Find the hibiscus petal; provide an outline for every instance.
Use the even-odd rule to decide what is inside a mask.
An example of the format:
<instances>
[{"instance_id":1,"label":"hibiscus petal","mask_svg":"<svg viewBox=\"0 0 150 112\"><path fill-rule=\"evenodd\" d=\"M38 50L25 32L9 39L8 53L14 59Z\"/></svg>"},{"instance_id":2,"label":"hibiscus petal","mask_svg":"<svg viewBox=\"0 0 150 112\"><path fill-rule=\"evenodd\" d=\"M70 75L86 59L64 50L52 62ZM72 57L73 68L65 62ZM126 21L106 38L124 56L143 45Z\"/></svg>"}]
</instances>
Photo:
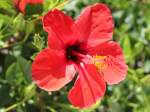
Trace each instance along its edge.
<instances>
[{"instance_id":1,"label":"hibiscus petal","mask_svg":"<svg viewBox=\"0 0 150 112\"><path fill-rule=\"evenodd\" d=\"M51 11L46 14L43 19L43 24L45 31L47 31L49 34L48 43L49 41L49 46L53 48L59 49L65 45L69 42L76 38L73 33L74 23L71 17L68 16L63 13L63 12L56 9L55 9ZM58 41L59 45L58 46L54 45L57 44ZM52 42L56 42L54 43L52 45Z\"/></svg>"},{"instance_id":2,"label":"hibiscus petal","mask_svg":"<svg viewBox=\"0 0 150 112\"><path fill-rule=\"evenodd\" d=\"M58 90L71 81L74 76L76 72L76 71L73 64L70 63L70 64L66 62L65 55L63 51L59 51L53 50L49 48L48 48L46 49L45 49L37 55L32 65L32 77L36 84L41 88L47 91L54 91Z\"/></svg>"},{"instance_id":3,"label":"hibiscus petal","mask_svg":"<svg viewBox=\"0 0 150 112\"><path fill-rule=\"evenodd\" d=\"M27 4L41 4L45 1L43 0L13 0L13 1L19 10L23 13L25 13L25 9Z\"/></svg>"},{"instance_id":4,"label":"hibiscus petal","mask_svg":"<svg viewBox=\"0 0 150 112\"><path fill-rule=\"evenodd\" d=\"M33 4L42 3L45 1L43 0L27 0L29 4L30 3Z\"/></svg>"},{"instance_id":5,"label":"hibiscus petal","mask_svg":"<svg viewBox=\"0 0 150 112\"><path fill-rule=\"evenodd\" d=\"M111 57L109 58L111 58L111 62L109 62L113 64L112 65L103 70L102 71L104 78L107 83L107 84L111 85L116 84L125 79L127 72L127 65L125 63L121 62L119 62L119 60L115 58Z\"/></svg>"},{"instance_id":6,"label":"hibiscus petal","mask_svg":"<svg viewBox=\"0 0 150 112\"><path fill-rule=\"evenodd\" d=\"M106 87L105 83L103 79L97 71L95 67L94 66L89 64L85 64L81 63L81 66L79 68L79 74L76 81L74 86L70 91L68 97L71 103L75 106L82 108L88 107L95 103L96 101L101 99L105 92L106 88Z\"/></svg>"},{"instance_id":7,"label":"hibiscus petal","mask_svg":"<svg viewBox=\"0 0 150 112\"><path fill-rule=\"evenodd\" d=\"M88 7L84 10L76 21L76 23L78 27L78 28L81 32L82 34L82 38L84 38L84 41L87 41L88 45L93 46L97 45L98 44L111 39L112 37L114 25L112 16L110 11L108 7L104 4L97 3L97 4Z\"/></svg>"},{"instance_id":8,"label":"hibiscus petal","mask_svg":"<svg viewBox=\"0 0 150 112\"><path fill-rule=\"evenodd\" d=\"M87 50L89 54L93 56L97 55L102 56L107 56L107 63L103 63L106 64L106 65L109 64L105 69L100 69L100 72L102 72L105 80L108 84L113 85L111 84L116 84L125 79L127 72L127 64L126 66L125 61L123 53L121 48L116 42L110 41L108 42L106 42L95 47L90 48Z\"/></svg>"},{"instance_id":9,"label":"hibiscus petal","mask_svg":"<svg viewBox=\"0 0 150 112\"><path fill-rule=\"evenodd\" d=\"M27 2L26 0L20 0L22 1L18 0L13 0L13 1L18 9L23 13L25 13L25 9Z\"/></svg>"}]
</instances>

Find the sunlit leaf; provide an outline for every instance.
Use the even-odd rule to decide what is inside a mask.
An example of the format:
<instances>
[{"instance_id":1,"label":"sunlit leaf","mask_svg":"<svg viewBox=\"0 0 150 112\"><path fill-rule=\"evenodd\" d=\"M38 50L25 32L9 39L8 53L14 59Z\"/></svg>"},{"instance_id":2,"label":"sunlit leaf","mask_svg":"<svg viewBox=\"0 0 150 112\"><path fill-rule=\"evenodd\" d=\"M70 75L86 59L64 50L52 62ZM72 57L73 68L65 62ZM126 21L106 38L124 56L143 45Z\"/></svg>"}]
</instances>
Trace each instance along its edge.
<instances>
[{"instance_id":1,"label":"sunlit leaf","mask_svg":"<svg viewBox=\"0 0 150 112\"><path fill-rule=\"evenodd\" d=\"M33 36L34 41L33 39L33 44L39 51L43 49L44 47L45 42L43 37L39 37L41 36L39 34L35 34L34 38Z\"/></svg>"}]
</instances>

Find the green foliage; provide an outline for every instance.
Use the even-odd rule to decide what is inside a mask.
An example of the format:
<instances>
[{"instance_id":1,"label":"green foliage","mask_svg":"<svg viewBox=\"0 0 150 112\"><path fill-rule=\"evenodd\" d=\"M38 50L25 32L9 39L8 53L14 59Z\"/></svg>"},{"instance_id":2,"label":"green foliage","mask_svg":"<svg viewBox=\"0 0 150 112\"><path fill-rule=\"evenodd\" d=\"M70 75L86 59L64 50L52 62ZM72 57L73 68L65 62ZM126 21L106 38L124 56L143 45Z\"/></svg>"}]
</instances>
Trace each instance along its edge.
<instances>
[{"instance_id":1,"label":"green foliage","mask_svg":"<svg viewBox=\"0 0 150 112\"><path fill-rule=\"evenodd\" d=\"M44 0L46 1L45 4L45 10L47 11L55 8L60 9L62 9L64 6L68 1L69 0Z\"/></svg>"},{"instance_id":2,"label":"green foliage","mask_svg":"<svg viewBox=\"0 0 150 112\"><path fill-rule=\"evenodd\" d=\"M33 41L33 45L40 51L44 48L45 44L44 38L40 37L39 34L34 34L36 35L32 38L35 39Z\"/></svg>"},{"instance_id":3,"label":"green foliage","mask_svg":"<svg viewBox=\"0 0 150 112\"><path fill-rule=\"evenodd\" d=\"M69 0L45 0L45 4L33 7L29 4L26 8L26 13L25 15L19 12L16 9L11 0L0 0L0 112L10 112L14 111L19 112L150 112L150 55L150 4L149 0ZM99 102L88 109L80 110L70 105L67 99L68 89L69 88L65 87L61 90L57 92L48 93L36 87L31 77L31 67L32 61L38 52L39 52L47 46L47 34L43 30L40 18L49 10L56 8L63 10L69 15L75 18L78 16L82 9L91 4L97 3L98 2L102 2L107 4L110 8L112 12L115 23L115 27L113 39L118 42L119 42L123 49L125 55L126 61L129 66L128 73L127 77L125 81L117 85L107 87L107 91L104 98Z\"/></svg>"},{"instance_id":4,"label":"green foliage","mask_svg":"<svg viewBox=\"0 0 150 112\"><path fill-rule=\"evenodd\" d=\"M125 36L120 39L120 43L122 46L123 50L126 55L125 56L126 62L129 62L133 60L132 51L131 44L130 40L128 36Z\"/></svg>"}]
</instances>

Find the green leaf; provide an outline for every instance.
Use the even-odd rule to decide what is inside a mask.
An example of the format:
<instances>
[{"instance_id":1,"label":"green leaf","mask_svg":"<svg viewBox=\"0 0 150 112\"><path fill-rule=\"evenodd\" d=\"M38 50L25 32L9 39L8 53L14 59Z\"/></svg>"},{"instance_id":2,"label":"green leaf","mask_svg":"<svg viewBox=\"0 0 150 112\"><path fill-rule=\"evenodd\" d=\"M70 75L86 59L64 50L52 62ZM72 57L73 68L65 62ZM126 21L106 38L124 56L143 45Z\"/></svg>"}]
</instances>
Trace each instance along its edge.
<instances>
[{"instance_id":1,"label":"green leaf","mask_svg":"<svg viewBox=\"0 0 150 112\"><path fill-rule=\"evenodd\" d=\"M150 60L147 60L144 64L144 69L146 73L149 73L150 71Z\"/></svg>"},{"instance_id":2,"label":"green leaf","mask_svg":"<svg viewBox=\"0 0 150 112\"><path fill-rule=\"evenodd\" d=\"M35 91L36 87L34 83L32 83L30 84L23 89L23 97L24 95L25 99L29 99L33 96L35 95L36 89ZM29 96L29 94L30 94L30 95Z\"/></svg>"},{"instance_id":3,"label":"green leaf","mask_svg":"<svg viewBox=\"0 0 150 112\"><path fill-rule=\"evenodd\" d=\"M142 83L150 86L150 82L149 84L150 80L150 75L147 75L141 79L141 81Z\"/></svg>"},{"instance_id":4,"label":"green leaf","mask_svg":"<svg viewBox=\"0 0 150 112\"><path fill-rule=\"evenodd\" d=\"M150 9L149 11L150 7L150 4L146 4L145 6L144 15L145 19L148 24L150 24Z\"/></svg>"},{"instance_id":5,"label":"green leaf","mask_svg":"<svg viewBox=\"0 0 150 112\"><path fill-rule=\"evenodd\" d=\"M3 9L11 11L12 7L11 0L0 0L0 8Z\"/></svg>"},{"instance_id":6,"label":"green leaf","mask_svg":"<svg viewBox=\"0 0 150 112\"><path fill-rule=\"evenodd\" d=\"M4 24L12 24L12 18L10 18L10 16L2 14L0 14L0 22L1 20L0 25L1 26Z\"/></svg>"},{"instance_id":7,"label":"green leaf","mask_svg":"<svg viewBox=\"0 0 150 112\"><path fill-rule=\"evenodd\" d=\"M45 6L44 4L45 8L44 6L45 11L51 10L57 8L57 9L61 9L67 4L69 0L46 0L45 2Z\"/></svg>"},{"instance_id":8,"label":"green leaf","mask_svg":"<svg viewBox=\"0 0 150 112\"><path fill-rule=\"evenodd\" d=\"M121 112L123 108L121 106L118 102L111 101L110 103L109 101L109 111L112 112Z\"/></svg>"},{"instance_id":9,"label":"green leaf","mask_svg":"<svg viewBox=\"0 0 150 112\"><path fill-rule=\"evenodd\" d=\"M43 37L39 37L41 36L38 34L34 34L36 35L32 38L34 39L32 44L40 51L44 48L45 44L44 46L45 42Z\"/></svg>"},{"instance_id":10,"label":"green leaf","mask_svg":"<svg viewBox=\"0 0 150 112\"><path fill-rule=\"evenodd\" d=\"M25 31L27 35L28 35L33 32L34 32L34 26L35 28L34 23L34 21L26 21L25 27Z\"/></svg>"},{"instance_id":11,"label":"green leaf","mask_svg":"<svg viewBox=\"0 0 150 112\"><path fill-rule=\"evenodd\" d=\"M31 78L32 80L31 75L31 62L26 60L26 59L22 57L18 57L17 59L18 63L21 73L23 73L24 77L25 78L27 82L31 82L32 81Z\"/></svg>"},{"instance_id":12,"label":"green leaf","mask_svg":"<svg viewBox=\"0 0 150 112\"><path fill-rule=\"evenodd\" d=\"M17 85L21 84L23 81L29 82L33 81L31 79L31 62L26 60L22 57L18 57L17 60L18 61L14 63L9 66L6 72L6 79L10 84Z\"/></svg>"},{"instance_id":13,"label":"green leaf","mask_svg":"<svg viewBox=\"0 0 150 112\"><path fill-rule=\"evenodd\" d=\"M13 85L20 85L22 83L23 79L23 75L21 71L18 63L14 63L10 65L6 72L6 79L8 82L9 83Z\"/></svg>"},{"instance_id":14,"label":"green leaf","mask_svg":"<svg viewBox=\"0 0 150 112\"><path fill-rule=\"evenodd\" d=\"M123 48L123 53L124 51L126 61L127 63L131 61L132 61L133 57L132 54L132 50L129 36L125 36L121 38L120 42Z\"/></svg>"},{"instance_id":15,"label":"green leaf","mask_svg":"<svg viewBox=\"0 0 150 112\"><path fill-rule=\"evenodd\" d=\"M4 69L4 71L8 69L7 68L13 63L16 62L16 57L15 57L12 55L8 55L6 56L5 56Z\"/></svg>"},{"instance_id":16,"label":"green leaf","mask_svg":"<svg viewBox=\"0 0 150 112\"><path fill-rule=\"evenodd\" d=\"M142 52L144 48L144 44L142 42L139 42L135 43L133 51L134 51L133 55L135 56L139 56L141 52Z\"/></svg>"},{"instance_id":17,"label":"green leaf","mask_svg":"<svg viewBox=\"0 0 150 112\"><path fill-rule=\"evenodd\" d=\"M25 21L22 13L20 13L14 18L13 23L14 27L16 30L17 31L23 31L23 30L25 27Z\"/></svg>"}]
</instances>

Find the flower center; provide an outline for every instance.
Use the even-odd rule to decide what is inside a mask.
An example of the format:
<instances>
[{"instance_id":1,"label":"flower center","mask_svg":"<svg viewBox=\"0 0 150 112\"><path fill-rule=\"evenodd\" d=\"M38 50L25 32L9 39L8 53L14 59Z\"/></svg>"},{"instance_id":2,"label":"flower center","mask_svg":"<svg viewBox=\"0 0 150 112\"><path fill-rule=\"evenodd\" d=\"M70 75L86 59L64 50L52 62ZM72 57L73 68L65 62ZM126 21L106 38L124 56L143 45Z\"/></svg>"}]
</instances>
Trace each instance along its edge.
<instances>
[{"instance_id":1,"label":"flower center","mask_svg":"<svg viewBox=\"0 0 150 112\"><path fill-rule=\"evenodd\" d=\"M66 49L66 58L69 60L73 61L77 63L81 61L81 57L82 59L86 53L84 49L82 48L80 44L73 44L75 45L68 46Z\"/></svg>"},{"instance_id":2,"label":"flower center","mask_svg":"<svg viewBox=\"0 0 150 112\"><path fill-rule=\"evenodd\" d=\"M88 53L86 52L84 47L81 47L81 44L73 44L75 45L68 46L66 49L66 56L67 60L71 61L70 60L76 63L85 62L83 63L92 64L99 70L103 70L106 69L106 68L111 66L112 65L112 61L111 57L108 56L98 55L97 54L92 56L86 54Z\"/></svg>"}]
</instances>

